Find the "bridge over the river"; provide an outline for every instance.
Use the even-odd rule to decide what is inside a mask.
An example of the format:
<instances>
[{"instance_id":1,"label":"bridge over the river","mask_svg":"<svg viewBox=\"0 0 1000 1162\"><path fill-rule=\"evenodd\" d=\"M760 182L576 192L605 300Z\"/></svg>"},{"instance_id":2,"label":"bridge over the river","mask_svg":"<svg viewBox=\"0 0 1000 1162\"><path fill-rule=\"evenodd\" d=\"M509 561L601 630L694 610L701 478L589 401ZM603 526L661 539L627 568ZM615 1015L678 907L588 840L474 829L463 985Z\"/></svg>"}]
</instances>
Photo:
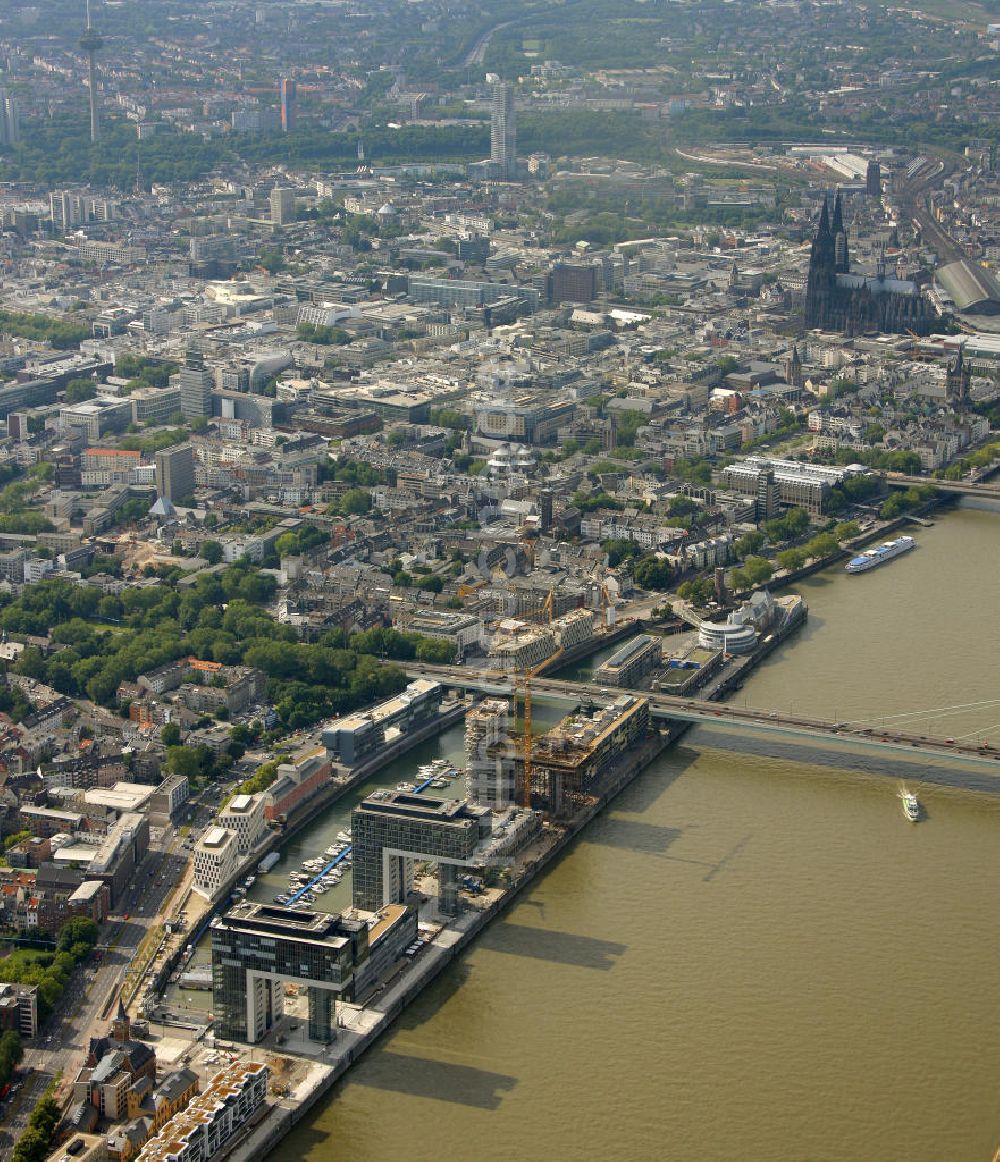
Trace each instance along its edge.
<instances>
[{"instance_id":1,"label":"bridge over the river","mask_svg":"<svg viewBox=\"0 0 1000 1162\"><path fill-rule=\"evenodd\" d=\"M653 719L734 726L753 735L792 737L819 749L842 750L846 747L885 754L905 754L910 758L945 758L972 765L994 767L1000 779L1000 752L987 743L914 734L910 730L853 722L838 722L724 703L718 703L644 690L617 688L596 689L593 683L536 676L530 681L533 694L574 702L584 702L600 695L630 694L648 699ZM508 697L512 696L512 675L501 671L410 662L404 666L410 676L432 678L449 687Z\"/></svg>"},{"instance_id":2,"label":"bridge over the river","mask_svg":"<svg viewBox=\"0 0 1000 1162\"><path fill-rule=\"evenodd\" d=\"M1000 483L987 482L989 477L997 472L999 465L990 465L978 472L973 479L953 481L926 476L914 476L892 473L887 474L886 480L890 487L907 489L912 487L932 485L943 494L982 498L1000 501Z\"/></svg>"}]
</instances>

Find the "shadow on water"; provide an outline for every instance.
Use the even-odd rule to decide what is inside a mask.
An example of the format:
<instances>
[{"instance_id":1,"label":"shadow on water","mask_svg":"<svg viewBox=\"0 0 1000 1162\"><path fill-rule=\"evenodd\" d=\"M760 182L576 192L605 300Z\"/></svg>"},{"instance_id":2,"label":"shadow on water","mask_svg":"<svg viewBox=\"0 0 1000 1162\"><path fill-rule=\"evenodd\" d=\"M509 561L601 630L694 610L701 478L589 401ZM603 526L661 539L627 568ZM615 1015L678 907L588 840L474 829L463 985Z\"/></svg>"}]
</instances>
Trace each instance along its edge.
<instances>
[{"instance_id":1,"label":"shadow on water","mask_svg":"<svg viewBox=\"0 0 1000 1162\"><path fill-rule=\"evenodd\" d=\"M515 1089L517 1078L467 1065L444 1062L383 1050L363 1063L363 1067L352 1072L350 1079L353 1083L384 1091L454 1103L487 1110L498 1109L505 1093Z\"/></svg>"},{"instance_id":2,"label":"shadow on water","mask_svg":"<svg viewBox=\"0 0 1000 1162\"><path fill-rule=\"evenodd\" d=\"M561 931L523 926L505 921L493 923L479 939L479 947L516 956L523 956L602 971L610 971L615 965L615 960L623 955L627 949L627 945Z\"/></svg>"},{"instance_id":3,"label":"shadow on water","mask_svg":"<svg viewBox=\"0 0 1000 1162\"><path fill-rule=\"evenodd\" d=\"M836 573L823 570L810 575L807 580L803 579L807 588L811 589L828 587L833 584L836 579Z\"/></svg>"},{"instance_id":4,"label":"shadow on water","mask_svg":"<svg viewBox=\"0 0 1000 1162\"><path fill-rule=\"evenodd\" d=\"M594 825L581 837L580 841L624 850L662 854L682 835L682 830L613 816L601 821L599 825Z\"/></svg>"},{"instance_id":5,"label":"shadow on water","mask_svg":"<svg viewBox=\"0 0 1000 1162\"><path fill-rule=\"evenodd\" d=\"M316 1128L312 1121L319 1115L314 1111L309 1114L309 1120L301 1122L294 1128L294 1152L297 1157L306 1158L313 1156L313 1150L319 1158L321 1148L328 1148L329 1135L326 1131ZM279 1148L266 1156L270 1158L277 1159L288 1156L283 1152L288 1145L287 1139Z\"/></svg>"},{"instance_id":6,"label":"shadow on water","mask_svg":"<svg viewBox=\"0 0 1000 1162\"><path fill-rule=\"evenodd\" d=\"M395 1024L396 1029L412 1030L436 1016L445 1005L465 986L472 968L465 959L459 959L452 962L421 994L415 1003L408 1006L398 1017Z\"/></svg>"},{"instance_id":7,"label":"shadow on water","mask_svg":"<svg viewBox=\"0 0 1000 1162\"><path fill-rule=\"evenodd\" d=\"M694 749L676 743L658 758L651 767L642 772L613 802L612 811L638 814L646 812L658 801L662 794L696 762L699 754Z\"/></svg>"},{"instance_id":8,"label":"shadow on water","mask_svg":"<svg viewBox=\"0 0 1000 1162\"><path fill-rule=\"evenodd\" d=\"M932 784L1000 794L1000 761L996 762L995 772L989 768L966 769L941 765L941 756L931 753L910 759L901 754L851 753L848 739L841 750L831 741L831 749L820 749L810 743L785 742L761 736L751 738L722 728L709 726L696 728L695 741L704 748L786 760L795 763L902 779L924 784Z\"/></svg>"}]
</instances>

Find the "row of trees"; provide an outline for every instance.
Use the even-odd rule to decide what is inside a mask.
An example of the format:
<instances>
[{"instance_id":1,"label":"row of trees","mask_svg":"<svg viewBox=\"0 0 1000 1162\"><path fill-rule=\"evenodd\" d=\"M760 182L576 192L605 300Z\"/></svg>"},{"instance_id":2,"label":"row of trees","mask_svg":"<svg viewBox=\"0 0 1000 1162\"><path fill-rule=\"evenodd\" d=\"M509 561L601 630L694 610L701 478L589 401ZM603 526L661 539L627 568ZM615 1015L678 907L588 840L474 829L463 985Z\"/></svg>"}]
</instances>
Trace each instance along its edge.
<instances>
[{"instance_id":1,"label":"row of trees","mask_svg":"<svg viewBox=\"0 0 1000 1162\"><path fill-rule=\"evenodd\" d=\"M61 1111L52 1094L54 1081L31 1113L27 1128L15 1146L11 1156L11 1162L42 1162L50 1153L56 1131L61 1119Z\"/></svg>"},{"instance_id":2,"label":"row of trees","mask_svg":"<svg viewBox=\"0 0 1000 1162\"><path fill-rule=\"evenodd\" d=\"M90 337L90 328L84 323L78 323L63 317L54 317L44 314L17 312L0 309L0 331L38 341L48 341L56 349L67 349L76 348L82 340Z\"/></svg>"},{"instance_id":3,"label":"row of trees","mask_svg":"<svg viewBox=\"0 0 1000 1162\"><path fill-rule=\"evenodd\" d=\"M86 917L73 917L58 932L55 951L32 949L17 949L0 960L0 980L37 987L39 1020L45 1021L59 1001L75 967L90 956L99 936L98 925Z\"/></svg>"},{"instance_id":4,"label":"row of trees","mask_svg":"<svg viewBox=\"0 0 1000 1162\"><path fill-rule=\"evenodd\" d=\"M34 585L0 611L0 627L10 632L52 636L63 648L47 657L37 648L25 649L14 668L71 696L84 696L108 706L114 705L119 684L185 656L261 669L269 676L267 693L284 728L295 729L395 694L405 686L406 678L397 668L381 665L380 658L437 662L453 660L451 644L393 630L374 630L352 635L332 630L315 643L300 643L293 628L277 623L260 607L274 597L275 579L248 565L236 564L217 575L201 577L182 595L171 584L128 590L116 597L56 579ZM168 756L169 767L197 778L212 777L219 769L211 754L176 745ZM441 579L430 576L419 579L428 589Z\"/></svg>"}]
</instances>

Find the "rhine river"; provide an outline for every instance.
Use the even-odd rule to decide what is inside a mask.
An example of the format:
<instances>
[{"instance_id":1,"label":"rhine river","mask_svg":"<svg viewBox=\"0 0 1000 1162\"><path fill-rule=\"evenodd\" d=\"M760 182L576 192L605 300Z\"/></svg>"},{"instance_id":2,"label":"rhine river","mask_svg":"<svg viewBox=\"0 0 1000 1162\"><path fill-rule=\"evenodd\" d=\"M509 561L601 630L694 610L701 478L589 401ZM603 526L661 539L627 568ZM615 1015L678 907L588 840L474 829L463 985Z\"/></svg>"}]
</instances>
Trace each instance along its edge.
<instances>
[{"instance_id":1,"label":"rhine river","mask_svg":"<svg viewBox=\"0 0 1000 1162\"><path fill-rule=\"evenodd\" d=\"M1000 947L996 908L1000 878L1000 798L911 780L927 812L918 826L904 821L894 778L872 774L865 758L769 757L741 737L699 728L639 777L544 878L431 987L271 1158L477 1162L671 1159L680 1162L849 1162L984 1162L1000 1142L1000 1038L996 1034ZM928 733L958 737L980 730L1000 745L1000 706L938 716L931 711L1000 698L997 632L1000 515L961 509L916 532L917 550L864 577L832 569L800 583L810 608L810 623L750 678L735 699L759 706L871 723L920 710ZM461 754L461 732L454 730L421 753ZM345 810L301 844L307 855L346 819Z\"/></svg>"}]
</instances>

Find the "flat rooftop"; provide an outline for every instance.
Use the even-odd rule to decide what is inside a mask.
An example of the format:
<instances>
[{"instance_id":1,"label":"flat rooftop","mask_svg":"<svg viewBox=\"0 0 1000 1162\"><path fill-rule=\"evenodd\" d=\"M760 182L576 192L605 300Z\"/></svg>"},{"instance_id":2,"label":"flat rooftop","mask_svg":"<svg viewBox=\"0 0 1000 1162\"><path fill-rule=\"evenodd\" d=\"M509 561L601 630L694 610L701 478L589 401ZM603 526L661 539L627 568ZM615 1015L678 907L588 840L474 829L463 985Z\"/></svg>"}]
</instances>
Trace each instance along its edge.
<instances>
[{"instance_id":1,"label":"flat rooftop","mask_svg":"<svg viewBox=\"0 0 1000 1162\"><path fill-rule=\"evenodd\" d=\"M316 911L302 911L269 904L263 904L244 901L234 906L212 922L212 928L233 930L248 934L257 934L272 939L283 939L340 946L367 927L365 922L346 919L340 915Z\"/></svg>"},{"instance_id":2,"label":"flat rooftop","mask_svg":"<svg viewBox=\"0 0 1000 1162\"><path fill-rule=\"evenodd\" d=\"M245 814L251 811L254 805L255 798L251 795L245 794L241 794L234 797L230 802L225 809L225 813Z\"/></svg>"},{"instance_id":3,"label":"flat rooftop","mask_svg":"<svg viewBox=\"0 0 1000 1162\"><path fill-rule=\"evenodd\" d=\"M121 812L140 810L157 791L156 786L119 781L109 788L92 788L84 792L84 799L89 804L108 807Z\"/></svg>"},{"instance_id":4,"label":"flat rooftop","mask_svg":"<svg viewBox=\"0 0 1000 1162\"><path fill-rule=\"evenodd\" d=\"M481 816L488 813L488 808L478 808L463 800L432 798L407 792L394 791L384 798L367 798L359 804L356 810L372 814L388 814L450 823L478 821Z\"/></svg>"},{"instance_id":5,"label":"flat rooftop","mask_svg":"<svg viewBox=\"0 0 1000 1162\"><path fill-rule=\"evenodd\" d=\"M70 843L54 849L51 858L56 864L67 864L78 863L89 864L93 862L101 851L100 846L84 843Z\"/></svg>"}]
</instances>

